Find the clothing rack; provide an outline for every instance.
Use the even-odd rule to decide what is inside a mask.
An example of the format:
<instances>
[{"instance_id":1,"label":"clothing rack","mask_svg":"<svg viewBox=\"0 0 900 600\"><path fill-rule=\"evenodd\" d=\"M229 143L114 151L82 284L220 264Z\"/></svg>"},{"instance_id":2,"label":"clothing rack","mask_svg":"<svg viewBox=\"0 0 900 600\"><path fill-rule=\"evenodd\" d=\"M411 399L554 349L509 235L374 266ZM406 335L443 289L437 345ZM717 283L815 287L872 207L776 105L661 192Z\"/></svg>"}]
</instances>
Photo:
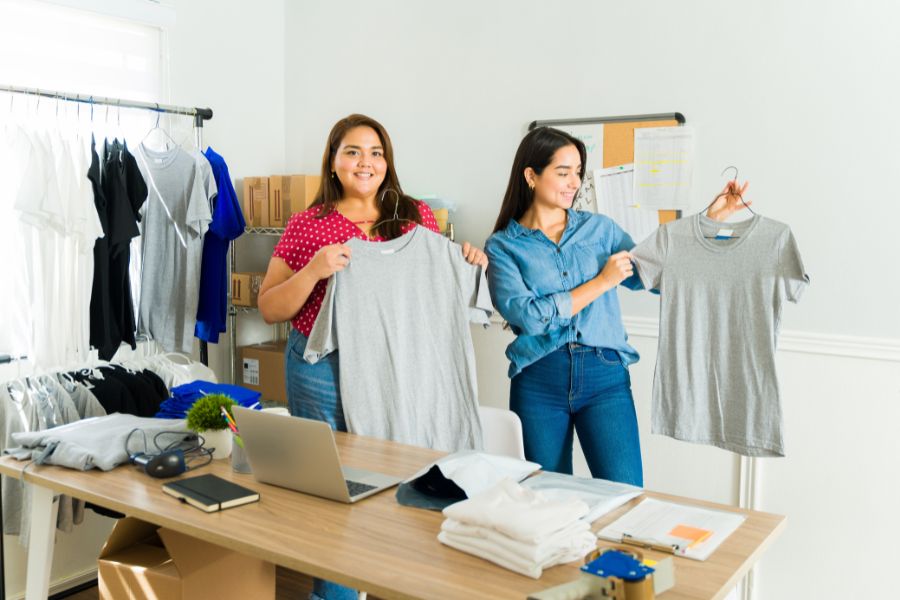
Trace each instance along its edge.
<instances>
[{"instance_id":1,"label":"clothing rack","mask_svg":"<svg viewBox=\"0 0 900 600\"><path fill-rule=\"evenodd\" d=\"M49 90L8 85L2 85L0 91L12 94L20 94L86 104L142 109L160 113L192 116L195 134L195 141L198 148L202 148L202 134L203 122L213 118L213 112L212 108L188 107L123 99ZM200 340L200 359L203 364L208 366L208 342ZM0 584L0 598L4 590Z\"/></svg>"},{"instance_id":2,"label":"clothing rack","mask_svg":"<svg viewBox=\"0 0 900 600\"><path fill-rule=\"evenodd\" d=\"M60 100L90 105L92 107L96 105L148 110L153 112L188 116L192 117L197 148L202 148L202 134L203 122L213 118L212 108L188 107L90 95L8 85L0 85L0 92ZM6 594L4 570L2 522L0 522L0 598L5 598ZM52 598L64 598L96 583L93 581L53 595ZM208 365L208 343L200 340L200 358L203 365ZM12 357L4 355L0 357L0 363L13 362L27 357Z\"/></svg>"}]
</instances>

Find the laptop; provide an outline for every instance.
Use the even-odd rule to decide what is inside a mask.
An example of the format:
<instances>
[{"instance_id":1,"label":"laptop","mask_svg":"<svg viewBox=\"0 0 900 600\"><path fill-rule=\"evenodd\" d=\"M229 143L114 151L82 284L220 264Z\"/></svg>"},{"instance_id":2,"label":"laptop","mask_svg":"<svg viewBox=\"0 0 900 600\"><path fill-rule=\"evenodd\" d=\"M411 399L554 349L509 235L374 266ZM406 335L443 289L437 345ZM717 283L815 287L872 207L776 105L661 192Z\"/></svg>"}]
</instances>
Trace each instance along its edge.
<instances>
[{"instance_id":1,"label":"laptop","mask_svg":"<svg viewBox=\"0 0 900 600\"><path fill-rule=\"evenodd\" d=\"M297 417L287 416L234 406L232 409L254 477L258 481L345 503L352 503L399 484L402 478L364 470L342 467L331 427L325 422Z\"/></svg>"}]
</instances>

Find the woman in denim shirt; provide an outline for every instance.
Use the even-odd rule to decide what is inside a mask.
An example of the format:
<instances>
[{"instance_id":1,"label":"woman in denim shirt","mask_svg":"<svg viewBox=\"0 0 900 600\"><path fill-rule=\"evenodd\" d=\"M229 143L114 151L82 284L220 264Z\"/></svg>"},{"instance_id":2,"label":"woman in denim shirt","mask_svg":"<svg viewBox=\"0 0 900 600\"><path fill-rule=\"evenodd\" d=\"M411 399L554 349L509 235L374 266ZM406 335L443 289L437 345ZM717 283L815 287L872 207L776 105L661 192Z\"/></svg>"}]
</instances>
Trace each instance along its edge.
<instances>
[{"instance_id":1,"label":"woman in denim shirt","mask_svg":"<svg viewBox=\"0 0 900 600\"><path fill-rule=\"evenodd\" d=\"M584 143L561 131L543 126L528 133L518 148L501 209L493 233L486 243L489 283L493 303L517 336L507 349L511 382L510 407L522 420L526 458L541 464L545 470L572 474L573 430L577 432L593 477L643 486L638 428L627 366L638 360L638 353L628 344L615 287L621 284L631 289L641 289L641 284L633 269L629 252L635 243L615 222L603 215L574 211L571 207L582 178L586 155ZM708 212L711 219L724 220L741 206L736 181L729 184Z\"/></svg>"}]
</instances>

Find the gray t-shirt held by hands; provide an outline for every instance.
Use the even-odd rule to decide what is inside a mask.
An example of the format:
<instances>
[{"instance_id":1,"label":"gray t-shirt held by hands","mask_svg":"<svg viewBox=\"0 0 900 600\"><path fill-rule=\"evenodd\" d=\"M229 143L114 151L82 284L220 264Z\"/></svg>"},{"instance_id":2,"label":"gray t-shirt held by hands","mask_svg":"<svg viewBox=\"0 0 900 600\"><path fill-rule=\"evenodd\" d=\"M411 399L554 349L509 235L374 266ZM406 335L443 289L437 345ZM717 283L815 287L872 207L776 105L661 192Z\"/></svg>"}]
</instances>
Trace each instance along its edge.
<instances>
[{"instance_id":1,"label":"gray t-shirt held by hands","mask_svg":"<svg viewBox=\"0 0 900 600\"><path fill-rule=\"evenodd\" d=\"M652 432L687 441L717 446L747 456L784 456L781 402L775 362L775 352L784 300L797 302L809 282L793 235L787 225L758 215L739 223L718 223L698 214L664 225L632 251L640 278L647 289L660 290L659 345L654 380L652 408ZM729 239L716 239L721 229L734 230Z\"/></svg>"},{"instance_id":2,"label":"gray t-shirt held by hands","mask_svg":"<svg viewBox=\"0 0 900 600\"><path fill-rule=\"evenodd\" d=\"M349 432L447 451L482 448L482 434L478 413L476 373L470 322L487 325L493 309L482 268L466 263L459 245L420 226L402 236L386 242L347 241L353 255L347 267L330 278L320 313L309 336L304 357L310 364L339 349L339 386L344 415Z\"/></svg>"}]
</instances>

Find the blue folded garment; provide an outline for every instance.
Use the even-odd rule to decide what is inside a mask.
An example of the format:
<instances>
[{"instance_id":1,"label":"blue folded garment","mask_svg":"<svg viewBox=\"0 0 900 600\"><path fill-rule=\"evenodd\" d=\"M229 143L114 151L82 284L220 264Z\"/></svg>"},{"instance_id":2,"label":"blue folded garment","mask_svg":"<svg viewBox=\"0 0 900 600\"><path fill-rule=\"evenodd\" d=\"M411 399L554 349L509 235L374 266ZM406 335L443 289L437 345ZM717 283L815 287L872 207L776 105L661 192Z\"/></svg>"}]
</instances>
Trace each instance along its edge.
<instances>
[{"instance_id":1,"label":"blue folded garment","mask_svg":"<svg viewBox=\"0 0 900 600\"><path fill-rule=\"evenodd\" d=\"M198 399L211 394L222 394L231 398L241 406L252 408L258 405L261 395L260 393L240 386L197 380L171 389L172 396L161 403L159 410L154 417L161 418L184 418L189 410Z\"/></svg>"}]
</instances>

